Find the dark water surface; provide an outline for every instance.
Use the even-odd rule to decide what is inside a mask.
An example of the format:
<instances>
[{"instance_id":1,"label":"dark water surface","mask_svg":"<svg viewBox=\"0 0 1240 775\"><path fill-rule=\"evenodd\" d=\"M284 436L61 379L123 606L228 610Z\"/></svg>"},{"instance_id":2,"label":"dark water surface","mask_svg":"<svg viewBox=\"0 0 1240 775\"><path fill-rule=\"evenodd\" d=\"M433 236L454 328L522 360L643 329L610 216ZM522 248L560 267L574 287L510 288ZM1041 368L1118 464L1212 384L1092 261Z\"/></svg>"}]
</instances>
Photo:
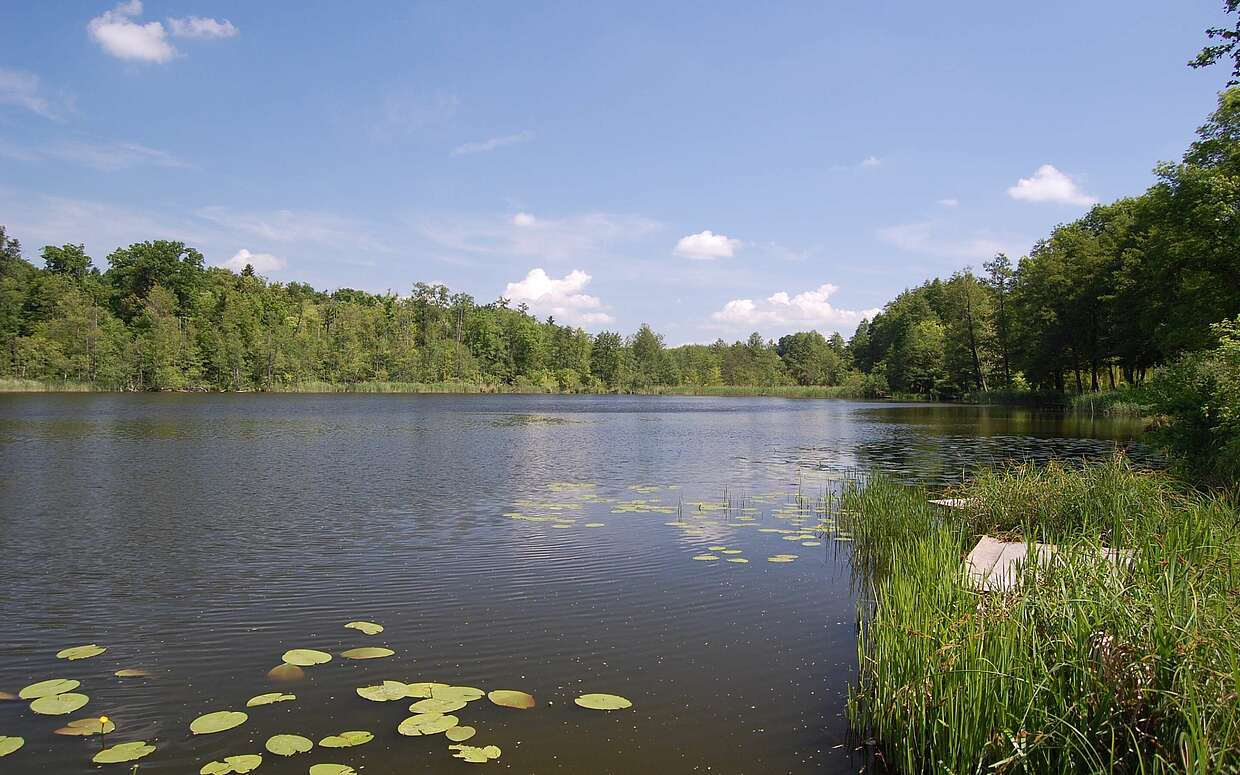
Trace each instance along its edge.
<instances>
[{"instance_id":1,"label":"dark water surface","mask_svg":"<svg viewBox=\"0 0 1240 775\"><path fill-rule=\"evenodd\" d=\"M52 735L68 719L107 713L118 723L107 744L143 739L158 745L139 773L193 773L214 758L261 751L268 736L285 731L316 739L350 729L370 730L376 739L357 748L315 750L288 760L264 753L263 774L305 773L314 762L339 762L373 775L454 772L475 766L451 759L444 736L405 738L394 732L410 701L374 704L353 689L387 679L526 690L538 697L538 708L520 712L477 701L455 714L479 730L471 745L500 745L503 755L485 767L522 773L729 773L856 772L863 765L842 714L855 659L854 603L844 542L806 547L760 527L788 528L794 492L820 493L831 473L850 468L882 469L911 480L947 483L972 466L1003 460L1098 456L1129 443L1136 426L993 408L734 398L493 396L0 395L0 691L51 678L78 678L91 703L68 717L35 716L24 702L0 702L0 734L26 737L26 747L0 761L2 773L87 773L99 740ZM209 710L243 709L248 697L278 689L297 694L296 701L250 709L247 724L221 734L190 736L188 722ZM274 684L265 677L287 648L319 648L338 655L294 684ZM571 700L586 691L623 694L635 707L610 713L578 709ZM87 642L109 647L105 655L72 663L54 658L57 650ZM363 662L341 659L340 650L365 645L388 645L396 656ZM749 564L691 560L714 544L740 549ZM725 498L746 496L751 512L697 509ZM356 618L382 623L387 631L370 638L341 625ZM149 679L117 679L112 672L125 666L149 669ZM529 521L504 515L558 516L575 522ZM799 553L792 563L769 563L768 555Z\"/></svg>"}]
</instances>

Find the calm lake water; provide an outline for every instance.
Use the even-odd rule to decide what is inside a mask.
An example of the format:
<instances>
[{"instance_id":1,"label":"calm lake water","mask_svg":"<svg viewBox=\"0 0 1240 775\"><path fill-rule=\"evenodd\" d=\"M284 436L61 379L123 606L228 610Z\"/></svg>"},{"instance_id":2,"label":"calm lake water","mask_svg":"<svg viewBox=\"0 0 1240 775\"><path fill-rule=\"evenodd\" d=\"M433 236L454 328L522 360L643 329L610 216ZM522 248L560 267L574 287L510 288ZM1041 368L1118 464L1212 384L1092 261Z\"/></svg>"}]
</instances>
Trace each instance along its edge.
<instances>
[{"instance_id":1,"label":"calm lake water","mask_svg":"<svg viewBox=\"0 0 1240 775\"><path fill-rule=\"evenodd\" d=\"M937 484L957 480L970 467L1003 460L1096 457L1128 445L1139 426L993 408L744 398L323 395L0 395L0 691L59 676L79 680L91 703L69 717L36 716L24 702L0 702L0 735L24 736L27 746L0 761L0 773L87 773L100 740L53 735L69 719L106 713L118 724L107 744L143 739L158 745L139 773L193 773L210 760L262 750L268 736L286 731L317 739L346 730L370 730L376 739L357 748L316 750L287 760L265 753L261 774L305 773L314 762L338 762L375 775L466 771L471 765L451 758L444 736L402 738L395 730L411 701L370 703L353 689L387 679L520 689L536 695L539 707L520 712L477 701L455 714L479 731L469 745L499 745L504 754L486 767L522 773L712 772L717 773L856 772L866 763L842 715L855 661L855 612L845 544L829 538L810 548L761 528L807 528L789 511L796 490L819 495L832 472L861 467ZM247 724L221 734L190 736L188 723L203 712L243 708L248 697L280 689L298 699L250 710ZM289 648L318 648L338 655L296 683L274 684L265 675ZM577 708L572 699L588 691L624 695L635 707L610 713ZM109 648L101 657L72 662L54 658L59 649L89 642ZM374 644L396 650L390 658L357 662L339 658L341 650ZM711 546L726 546L751 563L691 560ZM342 626L356 618L381 623L387 630L371 638ZM747 511L712 510L726 496L746 498ZM123 667L145 668L150 677L121 679L112 674ZM767 562L780 552L800 555L793 563Z\"/></svg>"}]
</instances>

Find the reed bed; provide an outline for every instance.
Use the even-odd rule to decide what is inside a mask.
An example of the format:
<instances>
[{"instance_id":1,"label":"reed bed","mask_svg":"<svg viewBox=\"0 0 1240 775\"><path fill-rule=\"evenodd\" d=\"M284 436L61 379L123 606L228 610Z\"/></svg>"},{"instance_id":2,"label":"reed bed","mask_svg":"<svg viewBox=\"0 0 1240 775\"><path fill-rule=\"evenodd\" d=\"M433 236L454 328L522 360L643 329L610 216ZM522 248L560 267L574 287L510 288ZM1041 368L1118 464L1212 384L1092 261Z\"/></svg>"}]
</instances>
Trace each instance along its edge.
<instances>
[{"instance_id":1,"label":"reed bed","mask_svg":"<svg viewBox=\"0 0 1240 775\"><path fill-rule=\"evenodd\" d=\"M1012 772L1218 773L1240 771L1240 513L1233 497L1187 493L1166 475L1134 470L1123 458L1077 468L1055 465L986 473L950 495L973 500L967 510L945 509L927 504L928 493L880 478L844 490L840 519L854 537L853 563L867 593L859 633L860 672L848 706L857 731L875 740L882 759L901 772L999 773ZM1013 592L978 592L962 578L962 557L983 533L1060 544L1063 561L1048 565L1027 563ZM1132 565L1119 569L1096 560L1102 546L1132 549Z\"/></svg>"},{"instance_id":2,"label":"reed bed","mask_svg":"<svg viewBox=\"0 0 1240 775\"><path fill-rule=\"evenodd\" d=\"M49 381L15 378L0 378L0 392L88 392L100 390L91 384L65 381Z\"/></svg>"}]
</instances>

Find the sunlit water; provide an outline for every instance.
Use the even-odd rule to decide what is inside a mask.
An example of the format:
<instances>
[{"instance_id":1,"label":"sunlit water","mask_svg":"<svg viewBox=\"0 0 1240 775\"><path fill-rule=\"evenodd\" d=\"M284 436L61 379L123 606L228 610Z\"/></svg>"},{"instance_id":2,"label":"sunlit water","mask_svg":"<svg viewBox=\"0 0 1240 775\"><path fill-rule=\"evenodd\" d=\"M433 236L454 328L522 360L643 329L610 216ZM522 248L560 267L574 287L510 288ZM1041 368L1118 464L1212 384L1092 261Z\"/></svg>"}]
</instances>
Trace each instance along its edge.
<instances>
[{"instance_id":1,"label":"sunlit water","mask_svg":"<svg viewBox=\"0 0 1240 775\"><path fill-rule=\"evenodd\" d=\"M525 773L857 772L866 762L844 720L845 697L855 666L855 612L844 542L806 548L760 527L787 527L789 498L798 490L818 495L830 476L847 469L885 470L907 480L949 483L976 465L1006 460L1092 457L1129 445L1135 425L973 407L752 399L500 396L0 395L0 691L55 677L80 679L91 702L69 717L36 716L24 702L0 702L0 735L24 736L27 746L0 761L0 773L88 773L100 740L52 735L68 719L107 713L119 726L106 743L143 739L158 745L139 773L193 773L214 758L261 751L268 736L286 731L315 739L355 728L375 733L371 743L282 759L265 753L261 774L304 773L313 762L339 762L374 775L457 771L474 766ZM471 745L499 745L503 757L484 766L452 760L444 736L405 738L395 732L409 702L369 703L353 690L385 679L521 689L537 696L538 708L520 712L477 701L455 715L479 730ZM397 655L361 663L337 658L293 684L272 684L265 676L288 648L344 649L364 645L388 645ZM188 722L209 710L242 709L248 697L277 689L295 693L296 701L251 709L246 725L218 735L190 736ZM635 702L630 710L600 713L575 707L573 698L588 691L620 694ZM74 663L55 659L57 649L87 643L108 646L105 655ZM667 511L614 513L618 503L640 499L671 510L684 504L686 529ZM741 549L747 564L691 560L714 544ZM724 499L749 497L750 512L699 511L692 503ZM577 521L565 528L504 516L552 513L552 504ZM380 622L387 630L372 638L342 627L354 618ZM112 672L125 666L149 669L149 679L117 679ZM796 562L773 564L767 556L798 553Z\"/></svg>"}]
</instances>

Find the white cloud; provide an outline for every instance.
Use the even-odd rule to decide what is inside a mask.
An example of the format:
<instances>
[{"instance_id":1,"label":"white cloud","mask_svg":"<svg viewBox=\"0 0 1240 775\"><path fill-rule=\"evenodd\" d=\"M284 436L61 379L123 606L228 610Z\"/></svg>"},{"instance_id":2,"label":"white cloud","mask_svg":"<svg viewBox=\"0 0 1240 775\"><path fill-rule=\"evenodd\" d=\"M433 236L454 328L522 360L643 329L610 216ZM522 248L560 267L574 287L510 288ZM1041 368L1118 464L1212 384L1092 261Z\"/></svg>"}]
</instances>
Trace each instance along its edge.
<instances>
[{"instance_id":1,"label":"white cloud","mask_svg":"<svg viewBox=\"0 0 1240 775\"><path fill-rule=\"evenodd\" d=\"M191 16L182 18L169 18L168 20L172 35L178 37L198 39L218 39L234 37L239 34L239 29L228 20L221 21L211 18Z\"/></svg>"},{"instance_id":2,"label":"white cloud","mask_svg":"<svg viewBox=\"0 0 1240 775\"><path fill-rule=\"evenodd\" d=\"M1010 237L997 237L984 233L966 237L941 235L943 228L938 221L925 221L892 226L879 230L878 237L884 242L906 251L962 259L989 259L999 252L1020 255L1024 248L1019 246L1026 243L1022 240Z\"/></svg>"},{"instance_id":3,"label":"white cloud","mask_svg":"<svg viewBox=\"0 0 1240 775\"><path fill-rule=\"evenodd\" d=\"M47 118L57 118L57 113L53 108L49 99L42 94L39 78L36 74L25 71L0 67L0 105L10 105L19 107Z\"/></svg>"},{"instance_id":4,"label":"white cloud","mask_svg":"<svg viewBox=\"0 0 1240 775\"><path fill-rule=\"evenodd\" d=\"M456 156L488 152L507 146L527 142L533 139L533 132L524 131L516 134L491 138L483 141L464 143L453 149L451 155Z\"/></svg>"},{"instance_id":5,"label":"white cloud","mask_svg":"<svg viewBox=\"0 0 1240 775\"><path fill-rule=\"evenodd\" d=\"M952 208L959 206L959 200L955 198L945 198L937 201L940 206Z\"/></svg>"},{"instance_id":6,"label":"white cloud","mask_svg":"<svg viewBox=\"0 0 1240 775\"><path fill-rule=\"evenodd\" d=\"M1071 178L1050 164L1044 164L1038 168L1032 177L1019 179L1017 183L1006 191L1014 199L1032 202L1050 202L1083 206L1091 206L1097 203L1097 199L1083 192Z\"/></svg>"},{"instance_id":7,"label":"white cloud","mask_svg":"<svg viewBox=\"0 0 1240 775\"><path fill-rule=\"evenodd\" d=\"M710 316L713 322L728 328L813 328L848 329L854 327L863 318L871 318L880 310L876 309L858 311L836 308L828 300L838 289L834 284L826 283L813 290L802 292L792 296L783 290L757 302L751 299L732 299Z\"/></svg>"},{"instance_id":8,"label":"white cloud","mask_svg":"<svg viewBox=\"0 0 1240 775\"><path fill-rule=\"evenodd\" d=\"M682 237L677 243L673 252L677 255L695 260L711 260L732 257L742 245L740 240L730 238L722 234L715 234L709 230L705 230L699 233Z\"/></svg>"},{"instance_id":9,"label":"white cloud","mask_svg":"<svg viewBox=\"0 0 1240 775\"><path fill-rule=\"evenodd\" d=\"M603 213L591 213L561 218L536 217L529 213L519 213L513 216L500 218L424 217L415 220L414 225L420 235L442 248L460 253L482 255L534 257L543 260L579 259L602 254L615 245L642 237L658 228L657 222L639 216Z\"/></svg>"},{"instance_id":10,"label":"white cloud","mask_svg":"<svg viewBox=\"0 0 1240 775\"><path fill-rule=\"evenodd\" d=\"M255 272L260 273L279 271L286 267L286 261L269 253L252 253L247 249L241 249L231 258L219 265L235 272L240 273L247 264L253 267Z\"/></svg>"},{"instance_id":11,"label":"white cloud","mask_svg":"<svg viewBox=\"0 0 1240 775\"><path fill-rule=\"evenodd\" d=\"M179 53L168 41L166 30L160 22L154 21L143 24L133 20L142 13L142 0L127 0L89 21L87 28L90 35L108 53L120 59L162 63L169 61Z\"/></svg>"},{"instance_id":12,"label":"white cloud","mask_svg":"<svg viewBox=\"0 0 1240 775\"><path fill-rule=\"evenodd\" d=\"M862 160L860 166L864 168L871 168L881 166L883 162L881 159L875 156L871 155Z\"/></svg>"},{"instance_id":13,"label":"white cloud","mask_svg":"<svg viewBox=\"0 0 1240 775\"><path fill-rule=\"evenodd\" d=\"M507 284L503 295L515 303L526 303L534 313L541 315L551 315L573 324L594 325L612 322L612 316L603 311L601 299L583 292L591 280L591 275L581 270L573 270L561 279L552 278L541 268L534 268L529 271L523 280Z\"/></svg>"}]
</instances>

